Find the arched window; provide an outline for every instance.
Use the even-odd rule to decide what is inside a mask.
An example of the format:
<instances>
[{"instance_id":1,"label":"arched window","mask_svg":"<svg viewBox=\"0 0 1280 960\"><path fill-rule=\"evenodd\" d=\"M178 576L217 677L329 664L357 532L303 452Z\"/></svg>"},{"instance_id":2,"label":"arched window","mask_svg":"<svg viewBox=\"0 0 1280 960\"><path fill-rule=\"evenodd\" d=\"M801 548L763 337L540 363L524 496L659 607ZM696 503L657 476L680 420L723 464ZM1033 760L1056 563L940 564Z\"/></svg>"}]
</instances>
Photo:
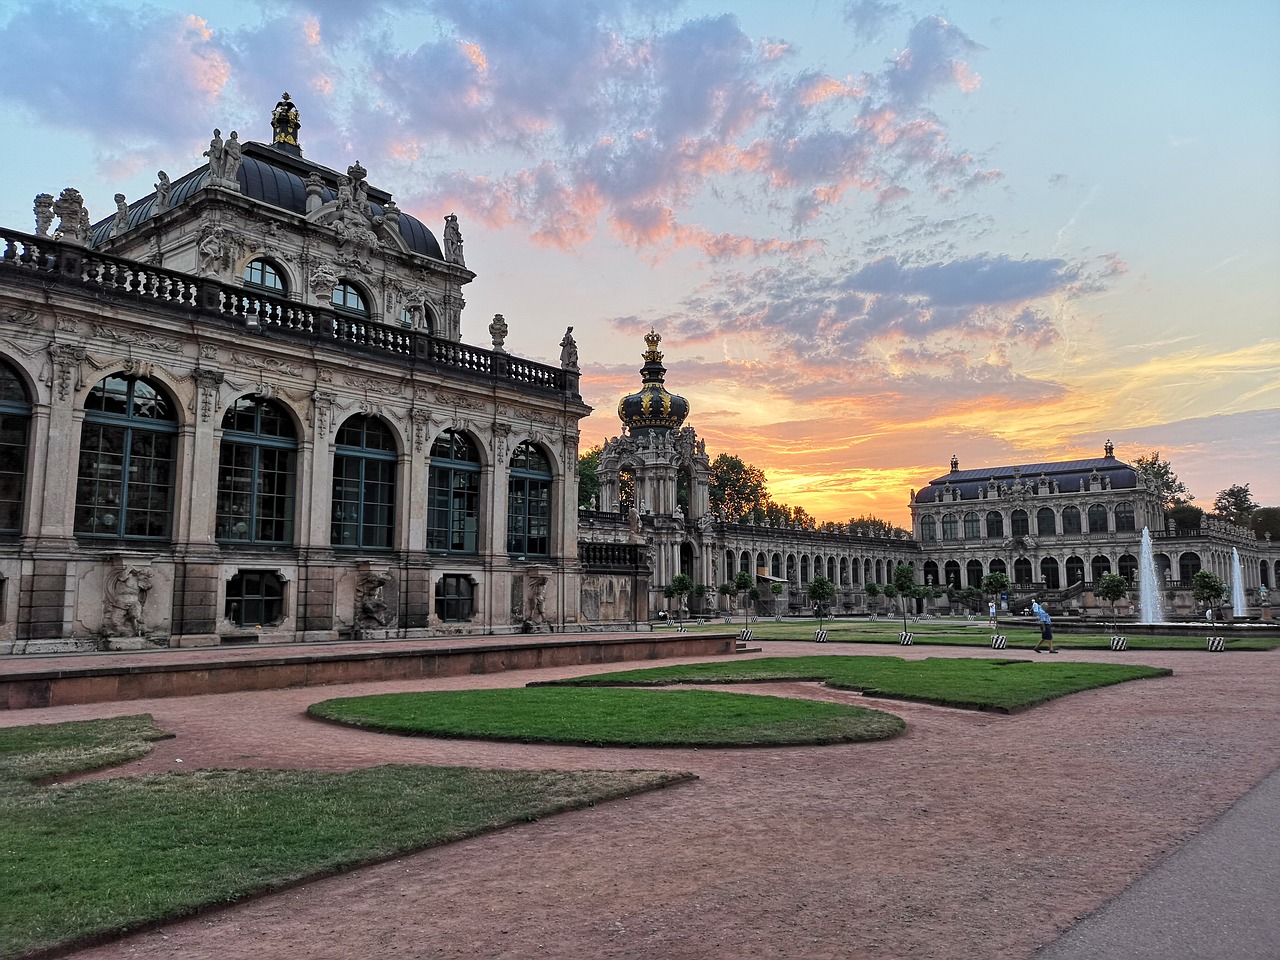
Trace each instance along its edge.
<instances>
[{"instance_id":1,"label":"arched window","mask_svg":"<svg viewBox=\"0 0 1280 960\"><path fill-rule=\"evenodd\" d=\"M1004 527L1002 514L997 511L989 511L986 516L987 538L992 539L1003 539L1004 535Z\"/></svg>"},{"instance_id":2,"label":"arched window","mask_svg":"<svg viewBox=\"0 0 1280 960\"><path fill-rule=\"evenodd\" d=\"M956 515L949 513L942 516L942 537L944 541L953 541L958 539L958 520Z\"/></svg>"},{"instance_id":3,"label":"arched window","mask_svg":"<svg viewBox=\"0 0 1280 960\"><path fill-rule=\"evenodd\" d=\"M921 521L921 533L923 542L932 542L937 540L937 527L935 518L932 516L925 516Z\"/></svg>"},{"instance_id":4,"label":"arched window","mask_svg":"<svg viewBox=\"0 0 1280 960\"><path fill-rule=\"evenodd\" d=\"M31 404L25 387L15 371L6 363L0 362L0 533L17 533L21 531L27 469L27 449L31 418Z\"/></svg>"},{"instance_id":5,"label":"arched window","mask_svg":"<svg viewBox=\"0 0 1280 960\"><path fill-rule=\"evenodd\" d=\"M472 617L474 605L474 585L471 579L464 575L445 574L437 581L435 589L435 614L441 621L450 622L468 621Z\"/></svg>"},{"instance_id":6,"label":"arched window","mask_svg":"<svg viewBox=\"0 0 1280 960\"><path fill-rule=\"evenodd\" d=\"M508 553L524 556L550 556L552 474L549 459L529 441L523 441L511 456L508 486Z\"/></svg>"},{"instance_id":7,"label":"arched window","mask_svg":"<svg viewBox=\"0 0 1280 960\"><path fill-rule=\"evenodd\" d=\"M964 528L964 539L969 540L981 539L981 523L979 515L975 512L971 511L964 514L963 522Z\"/></svg>"},{"instance_id":8,"label":"arched window","mask_svg":"<svg viewBox=\"0 0 1280 960\"><path fill-rule=\"evenodd\" d=\"M333 477L331 542L334 547L377 549L390 549L394 544L394 524L397 456L395 440L389 429L380 420L357 414L344 422L337 432Z\"/></svg>"},{"instance_id":9,"label":"arched window","mask_svg":"<svg viewBox=\"0 0 1280 960\"><path fill-rule=\"evenodd\" d=\"M1106 507L1102 504L1093 504L1088 509L1087 513L1089 530L1090 534L1108 532L1108 519Z\"/></svg>"},{"instance_id":10,"label":"arched window","mask_svg":"<svg viewBox=\"0 0 1280 960\"><path fill-rule=\"evenodd\" d=\"M76 492L75 533L95 537L165 539L171 532L177 427L175 407L159 385L143 378L112 375L99 382L86 397Z\"/></svg>"},{"instance_id":11,"label":"arched window","mask_svg":"<svg viewBox=\"0 0 1280 960\"><path fill-rule=\"evenodd\" d=\"M944 579L946 587L953 587L958 588L961 586L960 575L960 564L956 561L946 561L944 568Z\"/></svg>"},{"instance_id":12,"label":"arched window","mask_svg":"<svg viewBox=\"0 0 1280 960\"><path fill-rule=\"evenodd\" d=\"M1029 584L1033 582L1032 577L1032 566L1030 560L1024 557L1020 557L1014 561L1014 583L1019 584Z\"/></svg>"},{"instance_id":13,"label":"arched window","mask_svg":"<svg viewBox=\"0 0 1280 960\"><path fill-rule=\"evenodd\" d=\"M1007 575L1007 567L1005 563L1002 559L994 559L990 561L989 568L989 573L1002 573Z\"/></svg>"},{"instance_id":14,"label":"arched window","mask_svg":"<svg viewBox=\"0 0 1280 960\"><path fill-rule=\"evenodd\" d=\"M428 491L427 550L466 553L476 553L478 548L479 493L481 464L477 446L468 435L446 428L431 446Z\"/></svg>"},{"instance_id":15,"label":"arched window","mask_svg":"<svg viewBox=\"0 0 1280 960\"><path fill-rule=\"evenodd\" d=\"M1062 516L1062 531L1064 535L1079 534L1082 532L1081 515L1077 506L1068 506L1063 509Z\"/></svg>"},{"instance_id":16,"label":"arched window","mask_svg":"<svg viewBox=\"0 0 1280 960\"><path fill-rule=\"evenodd\" d=\"M1179 579L1184 583L1189 584L1197 573L1201 570L1201 560L1197 552L1185 552L1179 558Z\"/></svg>"},{"instance_id":17,"label":"arched window","mask_svg":"<svg viewBox=\"0 0 1280 960\"><path fill-rule=\"evenodd\" d=\"M1071 556L1067 558L1065 567L1066 571L1066 579L1068 586L1085 581L1085 565L1083 559L1078 556Z\"/></svg>"},{"instance_id":18,"label":"arched window","mask_svg":"<svg viewBox=\"0 0 1280 960\"><path fill-rule=\"evenodd\" d=\"M1123 577L1131 583L1136 583L1138 578L1138 563L1136 558L1130 554L1123 554L1118 560L1119 575Z\"/></svg>"},{"instance_id":19,"label":"arched window","mask_svg":"<svg viewBox=\"0 0 1280 960\"><path fill-rule=\"evenodd\" d=\"M216 500L215 538L222 541L281 544L292 542L295 507L294 498L297 451L296 435L291 421L284 409L274 402L242 397L233 402L223 418Z\"/></svg>"},{"instance_id":20,"label":"arched window","mask_svg":"<svg viewBox=\"0 0 1280 960\"><path fill-rule=\"evenodd\" d=\"M826 578L833 583L837 583L836 575L835 558L831 557L828 557L826 563Z\"/></svg>"},{"instance_id":21,"label":"arched window","mask_svg":"<svg viewBox=\"0 0 1280 960\"><path fill-rule=\"evenodd\" d=\"M922 569L925 583L927 585L937 586L942 584L937 563L934 561L930 560L924 562Z\"/></svg>"},{"instance_id":22,"label":"arched window","mask_svg":"<svg viewBox=\"0 0 1280 960\"><path fill-rule=\"evenodd\" d=\"M786 578L788 582L794 583L798 583L796 576L796 559L794 554L788 554L786 560Z\"/></svg>"},{"instance_id":23,"label":"arched window","mask_svg":"<svg viewBox=\"0 0 1280 960\"><path fill-rule=\"evenodd\" d=\"M1058 562L1055 558L1050 557L1042 558L1040 566L1041 578L1047 589L1053 590L1057 590L1061 588L1060 575L1060 570Z\"/></svg>"},{"instance_id":24,"label":"arched window","mask_svg":"<svg viewBox=\"0 0 1280 960\"><path fill-rule=\"evenodd\" d=\"M781 568L782 561L780 553L773 553L770 568L771 576L782 579Z\"/></svg>"},{"instance_id":25,"label":"arched window","mask_svg":"<svg viewBox=\"0 0 1280 960\"><path fill-rule=\"evenodd\" d=\"M885 570L884 561L880 560L875 560L875 572L876 582L879 584L885 583Z\"/></svg>"},{"instance_id":26,"label":"arched window","mask_svg":"<svg viewBox=\"0 0 1280 960\"><path fill-rule=\"evenodd\" d=\"M751 565L750 554L746 551L742 551L739 559L740 561L739 569L748 572L752 572Z\"/></svg>"},{"instance_id":27,"label":"arched window","mask_svg":"<svg viewBox=\"0 0 1280 960\"><path fill-rule=\"evenodd\" d=\"M284 618L284 581L274 571L240 570L227 582L224 616L236 626L247 627L280 624Z\"/></svg>"},{"instance_id":28,"label":"arched window","mask_svg":"<svg viewBox=\"0 0 1280 960\"><path fill-rule=\"evenodd\" d=\"M1111 572L1111 566L1109 558L1103 555L1097 555L1092 559L1091 564L1092 581L1096 584L1104 576Z\"/></svg>"},{"instance_id":29,"label":"arched window","mask_svg":"<svg viewBox=\"0 0 1280 960\"><path fill-rule=\"evenodd\" d=\"M735 573L736 555L733 550L726 550L725 557L725 573L727 580L732 580Z\"/></svg>"},{"instance_id":30,"label":"arched window","mask_svg":"<svg viewBox=\"0 0 1280 960\"><path fill-rule=\"evenodd\" d=\"M1027 512L1021 509L1015 509L1011 515L1011 537L1027 536L1029 533L1029 518Z\"/></svg>"},{"instance_id":31,"label":"arched window","mask_svg":"<svg viewBox=\"0 0 1280 960\"><path fill-rule=\"evenodd\" d=\"M1268 588L1269 591L1271 587L1269 564L1266 560L1261 560L1259 569L1260 577L1259 581L1260 586Z\"/></svg>"},{"instance_id":32,"label":"arched window","mask_svg":"<svg viewBox=\"0 0 1280 960\"><path fill-rule=\"evenodd\" d=\"M282 297L287 295L287 288L282 271L269 261L262 258L253 259L245 266L242 276L245 287Z\"/></svg>"},{"instance_id":33,"label":"arched window","mask_svg":"<svg viewBox=\"0 0 1280 960\"><path fill-rule=\"evenodd\" d=\"M800 583L802 586L808 584L810 580L810 558L805 554L800 561Z\"/></svg>"},{"instance_id":34,"label":"arched window","mask_svg":"<svg viewBox=\"0 0 1280 960\"><path fill-rule=\"evenodd\" d=\"M1052 508L1044 507L1037 510L1037 535L1041 537L1053 536L1056 535L1056 517Z\"/></svg>"},{"instance_id":35,"label":"arched window","mask_svg":"<svg viewBox=\"0 0 1280 960\"><path fill-rule=\"evenodd\" d=\"M849 563L847 557L841 557L839 563L839 583L842 585L847 585L850 583L849 574Z\"/></svg>"},{"instance_id":36,"label":"arched window","mask_svg":"<svg viewBox=\"0 0 1280 960\"><path fill-rule=\"evenodd\" d=\"M981 562L975 559L967 562L966 567L966 586L974 588L980 588L983 572Z\"/></svg>"},{"instance_id":37,"label":"arched window","mask_svg":"<svg viewBox=\"0 0 1280 960\"><path fill-rule=\"evenodd\" d=\"M334 287L331 297L331 303L335 310L347 314L364 318L369 318L370 312L365 299L360 290L344 278Z\"/></svg>"},{"instance_id":38,"label":"arched window","mask_svg":"<svg viewBox=\"0 0 1280 960\"><path fill-rule=\"evenodd\" d=\"M872 561L868 558L863 561L864 570L863 583L868 583L872 582L873 573L872 572Z\"/></svg>"},{"instance_id":39,"label":"arched window","mask_svg":"<svg viewBox=\"0 0 1280 960\"><path fill-rule=\"evenodd\" d=\"M1135 532L1135 514L1132 502L1123 501L1116 504L1114 508L1115 518L1115 527L1117 532Z\"/></svg>"}]
</instances>

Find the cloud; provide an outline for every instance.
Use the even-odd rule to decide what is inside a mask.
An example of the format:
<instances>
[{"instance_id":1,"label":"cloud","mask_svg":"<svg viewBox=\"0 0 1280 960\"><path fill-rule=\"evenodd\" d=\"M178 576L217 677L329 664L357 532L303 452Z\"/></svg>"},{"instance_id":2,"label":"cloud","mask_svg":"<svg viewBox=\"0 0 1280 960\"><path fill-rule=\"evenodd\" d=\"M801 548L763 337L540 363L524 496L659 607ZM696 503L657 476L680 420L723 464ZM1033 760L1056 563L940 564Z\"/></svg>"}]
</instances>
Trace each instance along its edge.
<instances>
[{"instance_id":1,"label":"cloud","mask_svg":"<svg viewBox=\"0 0 1280 960\"><path fill-rule=\"evenodd\" d=\"M900 4L878 0L854 0L846 3L843 16L846 23L850 25L856 38L865 42L877 40L882 36L890 22L902 13Z\"/></svg>"}]
</instances>

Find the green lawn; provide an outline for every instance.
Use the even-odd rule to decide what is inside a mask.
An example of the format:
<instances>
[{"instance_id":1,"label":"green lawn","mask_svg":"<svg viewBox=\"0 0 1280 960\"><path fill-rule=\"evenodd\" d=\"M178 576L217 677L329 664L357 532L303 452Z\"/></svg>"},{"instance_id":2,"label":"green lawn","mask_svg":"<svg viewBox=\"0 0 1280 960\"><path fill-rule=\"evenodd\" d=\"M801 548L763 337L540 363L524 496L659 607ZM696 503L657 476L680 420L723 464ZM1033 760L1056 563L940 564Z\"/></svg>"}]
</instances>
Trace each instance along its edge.
<instances>
[{"instance_id":1,"label":"green lawn","mask_svg":"<svg viewBox=\"0 0 1280 960\"><path fill-rule=\"evenodd\" d=\"M165 736L146 715L108 720L0 729L0 956L9 957L173 918L288 884L490 830L689 779L689 774L642 771L501 771L460 768L387 766L346 773L265 770L203 771L111 779L45 787L32 786L29 780L118 763L149 752L150 742Z\"/></svg>"},{"instance_id":2,"label":"green lawn","mask_svg":"<svg viewBox=\"0 0 1280 960\"><path fill-rule=\"evenodd\" d=\"M978 620L942 618L907 624L915 644L989 647L991 633L984 616ZM902 619L842 619L833 621L828 619L821 624L828 632L828 642L845 642L897 644L902 627ZM764 617L749 624L753 640L812 641L819 624L816 619L789 619L779 622ZM1129 652L1148 650L1188 650L1205 651L1208 628L1188 636L1128 634L1122 624L1118 634L1127 636ZM1109 623L1091 622L1089 633L1070 633L1055 629L1055 644L1066 649L1109 649L1112 630ZM1227 638L1227 651L1267 651L1280 647L1280 639L1219 630L1212 633ZM1008 638L1008 649L1032 649L1039 638L1039 628L1020 620L1000 623L999 632ZM722 619L710 619L702 626L687 620L684 625L692 632L710 632L739 631L743 625L740 615L730 624L724 624ZM671 628L660 626L654 629L658 632Z\"/></svg>"},{"instance_id":3,"label":"green lawn","mask_svg":"<svg viewBox=\"0 0 1280 960\"><path fill-rule=\"evenodd\" d=\"M1131 680L1171 675L1172 670L1125 664L1093 664L1068 661L1026 661L990 658L975 659L937 658L914 660L884 656L818 656L790 658L769 658L671 666L592 675L559 682L568 685L653 685L757 682L783 680L819 680L837 688L859 690L871 695L928 702L954 707L1007 711L1019 710L1072 693Z\"/></svg>"},{"instance_id":4,"label":"green lawn","mask_svg":"<svg viewBox=\"0 0 1280 960\"><path fill-rule=\"evenodd\" d=\"M335 699L312 705L307 712L313 717L402 734L448 737L474 737L531 742L554 742L601 746L744 746L817 744L882 739L899 733L906 727L900 718L873 709L804 700L707 691L658 691L540 687L415 693Z\"/></svg>"}]
</instances>

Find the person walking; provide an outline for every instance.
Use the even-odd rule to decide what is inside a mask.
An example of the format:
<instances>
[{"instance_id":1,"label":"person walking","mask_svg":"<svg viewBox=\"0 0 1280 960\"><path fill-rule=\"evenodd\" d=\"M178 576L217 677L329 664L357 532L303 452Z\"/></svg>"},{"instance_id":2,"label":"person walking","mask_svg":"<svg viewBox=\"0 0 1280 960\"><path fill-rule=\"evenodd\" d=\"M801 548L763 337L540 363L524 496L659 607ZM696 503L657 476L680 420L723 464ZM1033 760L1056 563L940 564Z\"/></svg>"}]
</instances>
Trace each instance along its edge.
<instances>
[{"instance_id":1,"label":"person walking","mask_svg":"<svg viewBox=\"0 0 1280 960\"><path fill-rule=\"evenodd\" d=\"M1040 623L1041 637L1034 648L1035 652L1040 652L1042 643L1047 641L1049 646L1048 652L1052 654L1057 653L1053 638L1050 614L1036 601L1032 602L1032 611Z\"/></svg>"},{"instance_id":2,"label":"person walking","mask_svg":"<svg viewBox=\"0 0 1280 960\"><path fill-rule=\"evenodd\" d=\"M989 602L989 625L992 629L997 627L997 609L995 601L993 600Z\"/></svg>"}]
</instances>

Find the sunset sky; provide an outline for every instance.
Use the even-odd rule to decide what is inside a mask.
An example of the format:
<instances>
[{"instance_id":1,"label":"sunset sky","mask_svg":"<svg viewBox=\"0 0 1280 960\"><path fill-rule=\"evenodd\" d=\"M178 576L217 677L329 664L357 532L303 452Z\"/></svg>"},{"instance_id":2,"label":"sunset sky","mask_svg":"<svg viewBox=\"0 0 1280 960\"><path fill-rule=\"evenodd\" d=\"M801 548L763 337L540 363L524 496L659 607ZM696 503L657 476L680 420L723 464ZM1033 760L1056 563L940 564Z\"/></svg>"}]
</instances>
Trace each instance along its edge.
<instances>
[{"instance_id":1,"label":"sunset sky","mask_svg":"<svg viewBox=\"0 0 1280 960\"><path fill-rule=\"evenodd\" d=\"M375 183L439 233L445 214L457 212L475 281L464 290L463 339L487 347L489 318L506 315L509 351L554 362L567 325L579 340L585 398L597 411L583 423L583 449L618 433L617 399L636 388L645 331L662 334L670 389L687 397L709 453L731 452L767 471L772 496L832 521L867 512L905 523L909 491L944 473L953 453L964 468L1098 456L1109 437L1122 460L1159 450L1206 508L1225 486L1246 482L1261 505L1280 505L1280 11L1275 1L968 0L925 7L886 0L718 3L659 0L156 0L8 0L0 5L2 162L0 224L31 231L34 194L79 187L96 221L113 209L112 194L145 195L162 167L174 178L199 164L213 127L269 142L269 111L285 89L300 107L304 156L340 170L359 159Z\"/></svg>"}]
</instances>

